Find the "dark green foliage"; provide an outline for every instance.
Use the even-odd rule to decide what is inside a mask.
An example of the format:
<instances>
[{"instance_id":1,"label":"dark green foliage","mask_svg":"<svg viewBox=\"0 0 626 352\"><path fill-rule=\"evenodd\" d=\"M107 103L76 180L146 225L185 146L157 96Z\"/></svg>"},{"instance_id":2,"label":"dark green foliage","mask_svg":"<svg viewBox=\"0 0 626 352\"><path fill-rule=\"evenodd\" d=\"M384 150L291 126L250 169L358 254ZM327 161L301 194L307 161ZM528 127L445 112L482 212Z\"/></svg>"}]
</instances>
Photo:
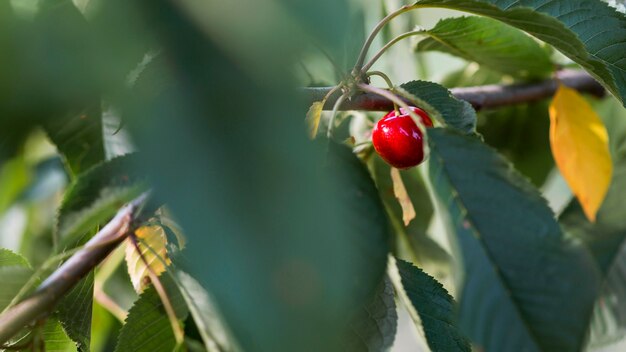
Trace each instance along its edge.
<instances>
[{"instance_id":1,"label":"dark green foliage","mask_svg":"<svg viewBox=\"0 0 626 352\"><path fill-rule=\"evenodd\" d=\"M510 351L528 350L533 351L545 350L576 351L582 347L588 319L599 285L598 275L586 250L566 240L546 203L528 181L517 173L508 162L475 137L462 135L452 130L434 129L429 132L431 150L430 173L434 189L443 209L447 209L449 229L455 234L465 269L459 302L460 325L477 345L487 350Z\"/></svg>"},{"instance_id":2,"label":"dark green foliage","mask_svg":"<svg viewBox=\"0 0 626 352\"><path fill-rule=\"evenodd\" d=\"M626 46L626 16L616 11L601 1L573 0L566 1L548 0L417 0L416 5L422 7L441 7L469 12L493 18L525 31L546 43L550 44L591 73L624 103L626 99L626 60L623 60L623 53Z\"/></svg>"}]
</instances>

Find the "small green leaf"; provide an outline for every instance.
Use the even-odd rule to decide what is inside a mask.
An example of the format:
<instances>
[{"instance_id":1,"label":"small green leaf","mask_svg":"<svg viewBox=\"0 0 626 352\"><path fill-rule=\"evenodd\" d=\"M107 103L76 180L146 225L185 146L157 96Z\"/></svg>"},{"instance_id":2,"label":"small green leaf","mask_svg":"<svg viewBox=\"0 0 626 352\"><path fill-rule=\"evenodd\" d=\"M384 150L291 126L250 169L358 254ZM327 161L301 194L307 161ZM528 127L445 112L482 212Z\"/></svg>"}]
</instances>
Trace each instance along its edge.
<instances>
[{"instance_id":1,"label":"small green leaf","mask_svg":"<svg viewBox=\"0 0 626 352\"><path fill-rule=\"evenodd\" d=\"M33 273L33 271L25 258L7 249L0 249L0 274L2 289L0 289L0 312L6 308L30 278Z\"/></svg>"},{"instance_id":2,"label":"small green leaf","mask_svg":"<svg viewBox=\"0 0 626 352\"><path fill-rule=\"evenodd\" d=\"M432 37L421 40L415 48L419 51L442 51L475 62L492 70L511 75L517 78L534 79L546 77L554 68L547 50L541 47L538 42L520 31L501 22L485 17L444 18L432 29L424 32Z\"/></svg>"},{"instance_id":3,"label":"small green leaf","mask_svg":"<svg viewBox=\"0 0 626 352\"><path fill-rule=\"evenodd\" d=\"M22 156L18 156L8 161L0 161L0 214L1 216L4 212L28 185L30 176L29 170Z\"/></svg>"},{"instance_id":4,"label":"small green leaf","mask_svg":"<svg viewBox=\"0 0 626 352\"><path fill-rule=\"evenodd\" d=\"M414 102L414 104L423 109L433 116L440 117L449 126L460 130L467 133L474 132L476 127L476 114L470 104L464 101L461 101L452 96L449 90L435 83L423 81L412 81L404 84L395 89L398 94Z\"/></svg>"},{"instance_id":5,"label":"small green leaf","mask_svg":"<svg viewBox=\"0 0 626 352\"><path fill-rule=\"evenodd\" d=\"M462 334L457 326L455 314L455 304L453 299L439 282L418 268L409 263L396 258L396 265L402 287L411 306L410 313L419 315L419 318L415 317L416 323L421 324L427 341L432 351L443 352L470 352L471 348L468 340Z\"/></svg>"},{"instance_id":6,"label":"small green leaf","mask_svg":"<svg viewBox=\"0 0 626 352\"><path fill-rule=\"evenodd\" d=\"M115 352L123 352L127 351L131 352L169 352L173 351L177 344L174 334L172 330L172 326L159 295L154 286L150 286L143 292L130 310L128 316L119 336ZM176 285L166 272L160 278L174 309L176 315L179 320L184 320L188 314L188 310L184 300Z\"/></svg>"}]
</instances>

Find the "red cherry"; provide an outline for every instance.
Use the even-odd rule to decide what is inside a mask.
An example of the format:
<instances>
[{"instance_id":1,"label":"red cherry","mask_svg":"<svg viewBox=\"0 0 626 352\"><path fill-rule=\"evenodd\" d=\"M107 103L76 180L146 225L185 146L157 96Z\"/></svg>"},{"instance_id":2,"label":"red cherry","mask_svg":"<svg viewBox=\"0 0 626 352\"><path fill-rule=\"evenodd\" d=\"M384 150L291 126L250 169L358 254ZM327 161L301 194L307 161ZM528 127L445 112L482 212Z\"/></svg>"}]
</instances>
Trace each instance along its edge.
<instances>
[{"instance_id":1,"label":"red cherry","mask_svg":"<svg viewBox=\"0 0 626 352\"><path fill-rule=\"evenodd\" d=\"M390 112L377 122L372 132L372 139L373 145L378 154L389 164L399 169L406 169L420 164L424 160L423 135L419 128L405 109L400 109L400 115L397 115L395 110ZM432 121L426 112L416 107L408 107L413 111L420 116L423 124L427 127L433 127Z\"/></svg>"}]
</instances>

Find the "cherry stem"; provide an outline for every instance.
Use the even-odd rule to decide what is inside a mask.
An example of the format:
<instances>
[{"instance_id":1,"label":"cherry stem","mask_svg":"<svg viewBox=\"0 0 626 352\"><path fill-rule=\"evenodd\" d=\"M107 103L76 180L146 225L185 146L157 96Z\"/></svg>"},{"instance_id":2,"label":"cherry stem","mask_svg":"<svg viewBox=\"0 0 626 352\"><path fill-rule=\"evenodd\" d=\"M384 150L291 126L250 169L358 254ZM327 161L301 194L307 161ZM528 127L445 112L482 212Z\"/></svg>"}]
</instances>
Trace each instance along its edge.
<instances>
[{"instance_id":1,"label":"cherry stem","mask_svg":"<svg viewBox=\"0 0 626 352\"><path fill-rule=\"evenodd\" d=\"M421 118L413 111L409 107L405 102L396 95L386 90L378 88L362 83L357 85L361 90L379 95L383 97L388 99L396 104L400 105L412 118L422 133L424 139L426 139L425 127L421 121Z\"/></svg>"},{"instance_id":2,"label":"cherry stem","mask_svg":"<svg viewBox=\"0 0 626 352\"><path fill-rule=\"evenodd\" d=\"M393 83L387 75L380 71L370 71L366 73L367 77L374 76L378 76L382 78L387 84L389 88L389 89L393 89L394 87Z\"/></svg>"},{"instance_id":3,"label":"cherry stem","mask_svg":"<svg viewBox=\"0 0 626 352\"><path fill-rule=\"evenodd\" d=\"M390 91L393 91L394 87L393 83L387 75L380 71L371 71L367 73L367 77L374 76L378 76L382 78L386 82L388 86ZM400 113L398 109L398 106L394 101L393 106L394 104L394 109L399 116Z\"/></svg>"},{"instance_id":4,"label":"cherry stem","mask_svg":"<svg viewBox=\"0 0 626 352\"><path fill-rule=\"evenodd\" d=\"M332 136L332 132L334 125L335 120L338 110L340 106L343 102L348 97L348 93L347 92L338 98L333 107L332 113L327 130L327 137L329 141Z\"/></svg>"},{"instance_id":5,"label":"cherry stem","mask_svg":"<svg viewBox=\"0 0 626 352\"><path fill-rule=\"evenodd\" d=\"M426 31L422 29L418 29L420 30L416 30L404 33L396 37L390 41L379 50L366 64L362 67L361 72L367 72L382 55L392 46L398 42L408 37L424 34Z\"/></svg>"},{"instance_id":6,"label":"cherry stem","mask_svg":"<svg viewBox=\"0 0 626 352\"><path fill-rule=\"evenodd\" d=\"M376 36L385 25L394 18L417 7L417 5L406 5L395 11L383 18L371 32L365 42L362 48L358 57L355 65L353 69L352 74L356 76L362 71L363 64L368 51Z\"/></svg>"}]
</instances>

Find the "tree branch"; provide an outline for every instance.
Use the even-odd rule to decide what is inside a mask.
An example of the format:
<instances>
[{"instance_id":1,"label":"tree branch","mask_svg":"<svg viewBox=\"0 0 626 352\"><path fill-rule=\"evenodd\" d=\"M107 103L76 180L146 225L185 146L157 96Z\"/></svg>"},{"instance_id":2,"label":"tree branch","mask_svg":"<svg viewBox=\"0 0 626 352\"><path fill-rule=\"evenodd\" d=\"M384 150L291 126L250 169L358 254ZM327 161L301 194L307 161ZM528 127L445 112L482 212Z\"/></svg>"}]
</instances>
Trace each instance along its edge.
<instances>
[{"instance_id":1,"label":"tree branch","mask_svg":"<svg viewBox=\"0 0 626 352\"><path fill-rule=\"evenodd\" d=\"M78 251L66 261L54 272L28 297L19 303L5 311L0 317L0 345L3 345L23 328L31 323L44 317L52 311L59 300L116 248L134 229L139 210L147 198L145 193L123 208L119 210L115 217Z\"/></svg>"},{"instance_id":2,"label":"tree branch","mask_svg":"<svg viewBox=\"0 0 626 352\"><path fill-rule=\"evenodd\" d=\"M583 71L566 69L557 72L556 79L550 79L535 83L507 85L489 85L451 89L452 94L458 99L467 101L476 109L486 109L531 102L550 97L555 93L559 82L582 93L588 93L600 97L605 94L605 89L592 77ZM389 111L393 109L393 103L383 97L370 93L362 93L347 100L338 108L342 110ZM316 101L321 101L331 88L327 87L302 88L306 100L311 104ZM330 96L325 105L323 110L330 110L335 102L341 94L339 92Z\"/></svg>"}]
</instances>

